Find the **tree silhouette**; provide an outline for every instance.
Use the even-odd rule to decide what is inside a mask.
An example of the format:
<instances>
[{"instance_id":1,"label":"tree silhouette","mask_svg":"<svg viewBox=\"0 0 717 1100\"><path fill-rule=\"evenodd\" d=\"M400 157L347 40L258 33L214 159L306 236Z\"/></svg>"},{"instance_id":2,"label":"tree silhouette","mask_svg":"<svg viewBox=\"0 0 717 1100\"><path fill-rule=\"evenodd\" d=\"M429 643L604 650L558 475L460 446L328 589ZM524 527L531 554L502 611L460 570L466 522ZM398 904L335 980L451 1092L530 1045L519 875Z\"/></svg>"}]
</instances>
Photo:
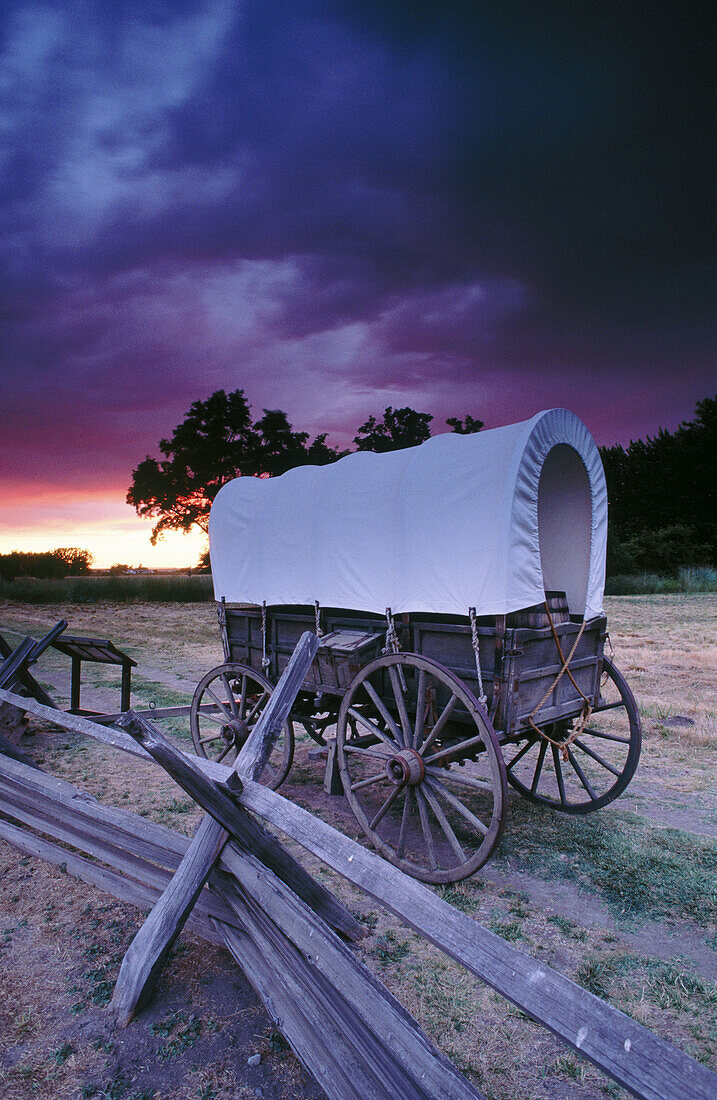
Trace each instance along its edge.
<instances>
[{"instance_id":1,"label":"tree silhouette","mask_svg":"<svg viewBox=\"0 0 717 1100\"><path fill-rule=\"evenodd\" d=\"M430 436L430 422L434 419L431 414L418 412L408 407L395 410L389 405L385 410L383 418L378 422L373 415L360 427L354 441L359 451L386 452L414 446L426 441Z\"/></svg>"},{"instance_id":2,"label":"tree silhouette","mask_svg":"<svg viewBox=\"0 0 717 1100\"><path fill-rule=\"evenodd\" d=\"M195 525L206 533L211 504L223 484L240 475L271 476L297 465L328 463L340 455L325 443L325 435L317 437L309 446L307 433L293 432L285 413L279 410L264 410L264 416L254 425L244 391L240 389L229 393L219 389L204 401L195 401L169 439L160 439L159 448L164 458L159 460L148 456L134 470L126 499L139 515L157 520L149 540L153 545L169 530L188 532Z\"/></svg>"},{"instance_id":3,"label":"tree silhouette","mask_svg":"<svg viewBox=\"0 0 717 1100\"><path fill-rule=\"evenodd\" d=\"M464 419L454 417L446 419L446 424L451 428L453 433L462 434L474 434L480 431L484 427L484 422L473 417L468 413Z\"/></svg>"}]
</instances>

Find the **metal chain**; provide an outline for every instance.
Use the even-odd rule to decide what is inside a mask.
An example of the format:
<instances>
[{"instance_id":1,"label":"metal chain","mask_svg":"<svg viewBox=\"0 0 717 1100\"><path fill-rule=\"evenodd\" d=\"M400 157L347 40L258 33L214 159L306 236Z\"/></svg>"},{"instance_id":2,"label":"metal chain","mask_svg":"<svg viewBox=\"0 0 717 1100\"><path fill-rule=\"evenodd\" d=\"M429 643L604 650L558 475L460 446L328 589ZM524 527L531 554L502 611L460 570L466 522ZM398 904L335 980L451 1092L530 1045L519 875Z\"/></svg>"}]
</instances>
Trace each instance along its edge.
<instances>
[{"instance_id":1,"label":"metal chain","mask_svg":"<svg viewBox=\"0 0 717 1100\"><path fill-rule=\"evenodd\" d=\"M270 659L267 657L266 650L267 618L266 607L266 602L264 601L262 605L262 657L261 661L262 669L267 670L270 664Z\"/></svg>"},{"instance_id":2,"label":"metal chain","mask_svg":"<svg viewBox=\"0 0 717 1100\"><path fill-rule=\"evenodd\" d=\"M317 637L321 638L324 633L321 627L320 622L320 608L319 601L314 601L315 617L315 632Z\"/></svg>"},{"instance_id":3,"label":"metal chain","mask_svg":"<svg viewBox=\"0 0 717 1100\"><path fill-rule=\"evenodd\" d=\"M483 707L487 707L487 697L484 690L480 661L479 638L476 617L476 609L472 606L469 610L469 614L471 629L472 646L474 651L479 690L479 701Z\"/></svg>"}]
</instances>

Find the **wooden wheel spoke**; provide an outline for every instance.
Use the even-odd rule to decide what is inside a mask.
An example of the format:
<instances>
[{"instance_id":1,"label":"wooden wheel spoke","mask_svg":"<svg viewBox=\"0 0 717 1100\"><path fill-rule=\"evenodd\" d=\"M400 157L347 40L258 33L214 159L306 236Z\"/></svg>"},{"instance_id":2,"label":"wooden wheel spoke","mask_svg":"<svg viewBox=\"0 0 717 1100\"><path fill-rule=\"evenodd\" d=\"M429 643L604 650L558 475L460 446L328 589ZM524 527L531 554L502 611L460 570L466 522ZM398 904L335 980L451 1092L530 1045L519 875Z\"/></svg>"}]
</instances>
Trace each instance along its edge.
<instances>
[{"instance_id":1,"label":"wooden wheel spoke","mask_svg":"<svg viewBox=\"0 0 717 1100\"><path fill-rule=\"evenodd\" d=\"M438 821L451 847L458 858L459 864L465 862L468 858L459 841L439 802L424 785L421 790L422 795L423 795Z\"/></svg>"},{"instance_id":2,"label":"wooden wheel spoke","mask_svg":"<svg viewBox=\"0 0 717 1100\"><path fill-rule=\"evenodd\" d=\"M403 788L400 786L395 786L386 799L371 822L369 827L373 830L382 819L393 803L396 799L398 795Z\"/></svg>"},{"instance_id":3,"label":"wooden wheel spoke","mask_svg":"<svg viewBox=\"0 0 717 1100\"><path fill-rule=\"evenodd\" d=\"M565 805L566 801L564 779L561 766L559 750L556 745L551 745L555 771L557 780L561 804Z\"/></svg>"},{"instance_id":4,"label":"wooden wheel spoke","mask_svg":"<svg viewBox=\"0 0 717 1100\"><path fill-rule=\"evenodd\" d=\"M205 690L222 712L225 715L226 721L231 721L233 716L231 712L223 701L217 696L209 685L207 685Z\"/></svg>"},{"instance_id":5,"label":"wooden wheel spoke","mask_svg":"<svg viewBox=\"0 0 717 1100\"><path fill-rule=\"evenodd\" d=\"M218 725L223 727L226 723L226 718L219 718L214 714L209 711L202 710L201 715L202 719L206 718L208 720Z\"/></svg>"},{"instance_id":6,"label":"wooden wheel spoke","mask_svg":"<svg viewBox=\"0 0 717 1100\"><path fill-rule=\"evenodd\" d=\"M593 801L598 801L598 796L589 781L575 757L572 751L568 747L568 757L570 763L577 775L582 785L590 797Z\"/></svg>"},{"instance_id":7,"label":"wooden wheel spoke","mask_svg":"<svg viewBox=\"0 0 717 1100\"><path fill-rule=\"evenodd\" d=\"M448 721L452 712L459 700L457 695L453 694L444 708L423 744L418 751L423 755L434 742L440 734Z\"/></svg>"},{"instance_id":8,"label":"wooden wheel spoke","mask_svg":"<svg viewBox=\"0 0 717 1100\"><path fill-rule=\"evenodd\" d=\"M412 740L412 730L410 721L408 715L404 693L397 668L391 664L388 671L397 708L403 737L403 747L410 747Z\"/></svg>"},{"instance_id":9,"label":"wooden wheel spoke","mask_svg":"<svg viewBox=\"0 0 717 1100\"><path fill-rule=\"evenodd\" d=\"M613 734L606 733L602 731L587 727L581 731L581 736L588 734L594 737L610 741L630 745L630 737L624 737Z\"/></svg>"},{"instance_id":10,"label":"wooden wheel spoke","mask_svg":"<svg viewBox=\"0 0 717 1100\"><path fill-rule=\"evenodd\" d=\"M444 799L448 803L483 835L488 834L488 827L470 810L445 787L440 781L430 776L426 781L428 785L438 792Z\"/></svg>"},{"instance_id":11,"label":"wooden wheel spoke","mask_svg":"<svg viewBox=\"0 0 717 1100\"><path fill-rule=\"evenodd\" d=\"M510 769L535 745L535 739L530 739L526 744L509 763L506 763L506 768Z\"/></svg>"},{"instance_id":12,"label":"wooden wheel spoke","mask_svg":"<svg viewBox=\"0 0 717 1100\"><path fill-rule=\"evenodd\" d=\"M350 742L346 742L344 746L344 752L348 754L362 756L380 760L386 760L393 754L383 750L378 746L368 748L361 746L354 746Z\"/></svg>"},{"instance_id":13,"label":"wooden wheel spoke","mask_svg":"<svg viewBox=\"0 0 717 1100\"><path fill-rule=\"evenodd\" d=\"M419 671L416 698L416 712L414 729L412 739L410 743L411 747L417 749L423 732L428 705L426 697L426 681L427 675L425 670L422 667Z\"/></svg>"},{"instance_id":14,"label":"wooden wheel spoke","mask_svg":"<svg viewBox=\"0 0 717 1100\"><path fill-rule=\"evenodd\" d=\"M246 676L242 674L240 685L240 711L239 716L244 721L246 705L248 694L246 690Z\"/></svg>"},{"instance_id":15,"label":"wooden wheel spoke","mask_svg":"<svg viewBox=\"0 0 717 1100\"><path fill-rule=\"evenodd\" d=\"M405 800L401 818L401 822L398 840L396 848L396 856L400 859L404 856L406 833L411 812L410 808L414 798L414 791L412 787L407 787Z\"/></svg>"},{"instance_id":16,"label":"wooden wheel spoke","mask_svg":"<svg viewBox=\"0 0 717 1100\"><path fill-rule=\"evenodd\" d=\"M238 718L239 716L236 699L232 690L226 673L222 673L221 678L227 694L227 698L234 718Z\"/></svg>"},{"instance_id":17,"label":"wooden wheel spoke","mask_svg":"<svg viewBox=\"0 0 717 1100\"><path fill-rule=\"evenodd\" d=\"M577 739L572 743L581 749L585 753L597 762L609 772L616 776L621 776L621 769L614 766L602 756L588 746L582 743L581 739Z\"/></svg>"},{"instance_id":18,"label":"wooden wheel spoke","mask_svg":"<svg viewBox=\"0 0 717 1100\"><path fill-rule=\"evenodd\" d=\"M429 861L432 870L437 870L438 866L435 850L434 841L427 810L427 803L424 795L419 786L415 790L418 805L421 828L428 853Z\"/></svg>"},{"instance_id":19,"label":"wooden wheel spoke","mask_svg":"<svg viewBox=\"0 0 717 1100\"><path fill-rule=\"evenodd\" d=\"M245 719L246 724L249 725L256 715L258 710L264 702L269 697L269 693L265 691L255 703Z\"/></svg>"},{"instance_id":20,"label":"wooden wheel spoke","mask_svg":"<svg viewBox=\"0 0 717 1100\"><path fill-rule=\"evenodd\" d=\"M467 776L458 772L441 768L426 766L425 770L428 775L435 779L440 779L447 782L451 782L466 789L484 792L493 792L493 786L490 781L477 779L471 776Z\"/></svg>"},{"instance_id":21,"label":"wooden wheel spoke","mask_svg":"<svg viewBox=\"0 0 717 1100\"><path fill-rule=\"evenodd\" d=\"M484 743L484 738L482 733L466 740L447 747L431 756L424 757L425 766L434 765L439 761L449 756L453 756L458 749L467 749Z\"/></svg>"},{"instance_id":22,"label":"wooden wheel spoke","mask_svg":"<svg viewBox=\"0 0 717 1100\"><path fill-rule=\"evenodd\" d=\"M601 705L594 708L594 713L601 713L609 710L626 708L626 704L624 699Z\"/></svg>"},{"instance_id":23,"label":"wooden wheel spoke","mask_svg":"<svg viewBox=\"0 0 717 1100\"><path fill-rule=\"evenodd\" d=\"M357 722L383 742L391 749L392 753L395 752L396 741L392 739L374 723L354 708L350 708L348 713L350 717L354 718Z\"/></svg>"},{"instance_id":24,"label":"wooden wheel spoke","mask_svg":"<svg viewBox=\"0 0 717 1100\"><path fill-rule=\"evenodd\" d=\"M359 790L376 783L377 782L387 782L388 778L384 770L383 771L374 775L358 781L350 785L350 789L353 791Z\"/></svg>"},{"instance_id":25,"label":"wooden wheel spoke","mask_svg":"<svg viewBox=\"0 0 717 1100\"><path fill-rule=\"evenodd\" d=\"M541 743L531 786L531 793L535 793L537 789L539 782L545 758L548 744L547 740L542 740Z\"/></svg>"},{"instance_id":26,"label":"wooden wheel spoke","mask_svg":"<svg viewBox=\"0 0 717 1100\"><path fill-rule=\"evenodd\" d=\"M221 762L233 747L232 745L227 745L224 749L216 759L216 762Z\"/></svg>"},{"instance_id":27,"label":"wooden wheel spoke","mask_svg":"<svg viewBox=\"0 0 717 1100\"><path fill-rule=\"evenodd\" d=\"M216 734L211 734L204 737L200 737L199 740L201 744L208 743L219 740L223 740Z\"/></svg>"}]
</instances>

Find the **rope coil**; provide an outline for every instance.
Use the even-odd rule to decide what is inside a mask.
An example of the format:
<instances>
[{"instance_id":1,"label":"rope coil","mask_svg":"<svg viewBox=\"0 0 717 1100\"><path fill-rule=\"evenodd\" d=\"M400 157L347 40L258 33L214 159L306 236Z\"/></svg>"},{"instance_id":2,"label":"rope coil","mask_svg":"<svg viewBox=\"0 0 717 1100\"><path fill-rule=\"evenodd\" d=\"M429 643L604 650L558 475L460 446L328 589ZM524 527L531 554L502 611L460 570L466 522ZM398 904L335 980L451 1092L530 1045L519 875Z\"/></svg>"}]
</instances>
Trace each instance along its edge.
<instances>
[{"instance_id":1,"label":"rope coil","mask_svg":"<svg viewBox=\"0 0 717 1100\"><path fill-rule=\"evenodd\" d=\"M474 651L479 690L479 701L484 708L487 704L487 697L484 690L480 662L479 639L475 606L469 609L469 614L471 629L472 646Z\"/></svg>"},{"instance_id":2,"label":"rope coil","mask_svg":"<svg viewBox=\"0 0 717 1100\"><path fill-rule=\"evenodd\" d=\"M314 602L315 618L315 631L316 635L320 638L323 636L324 632L321 627L320 622L320 605L318 600Z\"/></svg>"}]
</instances>

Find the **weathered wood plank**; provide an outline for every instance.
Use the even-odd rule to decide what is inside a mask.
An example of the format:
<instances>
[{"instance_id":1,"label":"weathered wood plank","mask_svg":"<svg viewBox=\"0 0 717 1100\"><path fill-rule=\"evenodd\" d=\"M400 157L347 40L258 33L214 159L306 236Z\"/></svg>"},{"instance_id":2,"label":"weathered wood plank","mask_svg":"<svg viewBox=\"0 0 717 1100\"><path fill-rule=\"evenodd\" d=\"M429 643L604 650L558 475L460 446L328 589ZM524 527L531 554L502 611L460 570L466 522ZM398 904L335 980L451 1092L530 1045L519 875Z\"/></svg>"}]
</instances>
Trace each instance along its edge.
<instances>
[{"instance_id":1,"label":"weathered wood plank","mask_svg":"<svg viewBox=\"0 0 717 1100\"><path fill-rule=\"evenodd\" d=\"M330 926L348 938L355 940L362 938L363 931L360 925L337 899L311 876L279 843L234 800L241 794L241 781L235 776L230 776L238 785L232 790L224 784L218 784L206 778L189 760L176 750L160 733L144 720L132 718L129 711L124 721L124 726L183 789L220 824L241 848L252 853Z\"/></svg>"},{"instance_id":2,"label":"weathered wood plank","mask_svg":"<svg viewBox=\"0 0 717 1100\"><path fill-rule=\"evenodd\" d=\"M81 734L108 746L115 748L146 761L152 762L151 758L131 736L114 726L108 727L97 721L41 704L0 687L0 700L18 706L37 717L64 729ZM219 781L225 781L232 769L222 764L189 754L185 754L206 775Z\"/></svg>"},{"instance_id":3,"label":"weathered wood plank","mask_svg":"<svg viewBox=\"0 0 717 1100\"><path fill-rule=\"evenodd\" d=\"M121 839L118 834L110 841L90 815L78 813L74 806L47 802L39 809L21 798L9 799L4 790L0 792L0 804L3 812L13 819L107 864L114 869L162 892L181 861L183 854L167 852L159 865L136 854L137 842L128 830ZM230 923L233 919L230 911L220 898L205 891L201 894L203 911ZM189 846L189 840L184 837L186 850Z\"/></svg>"},{"instance_id":4,"label":"weathered wood plank","mask_svg":"<svg viewBox=\"0 0 717 1100\"><path fill-rule=\"evenodd\" d=\"M27 766L40 771L39 765L12 742L0 733L0 753L1 753Z\"/></svg>"},{"instance_id":5,"label":"weathered wood plank","mask_svg":"<svg viewBox=\"0 0 717 1100\"><path fill-rule=\"evenodd\" d=\"M86 718L39 703L35 699L26 698L0 687L0 700L11 703L44 720L67 730L83 734L103 743L140 757L147 758L145 754L128 735L112 727L107 728Z\"/></svg>"},{"instance_id":6,"label":"weathered wood plank","mask_svg":"<svg viewBox=\"0 0 717 1100\"><path fill-rule=\"evenodd\" d=\"M4 685L12 685L17 678L18 680L22 667L27 663L35 645L34 639L27 637L22 640L18 646L10 655L3 659L2 664L0 664L0 688Z\"/></svg>"},{"instance_id":7,"label":"weathered wood plank","mask_svg":"<svg viewBox=\"0 0 717 1100\"><path fill-rule=\"evenodd\" d=\"M413 1019L385 987L316 914L271 874L252 856L227 846L222 855L222 864L232 871L232 880L223 893L247 927L252 919L274 936L286 936L310 968L307 977L312 992L317 986L323 986L334 1005L333 1017L340 1021L342 1030L351 1032L351 1042L379 1078L384 1065L383 1096L425 1095L463 1100L476 1097L476 1092L444 1057L437 1052ZM359 1090L350 1095L366 1095ZM375 1050L377 1038L381 1050Z\"/></svg>"},{"instance_id":8,"label":"weathered wood plank","mask_svg":"<svg viewBox=\"0 0 717 1100\"><path fill-rule=\"evenodd\" d=\"M42 687L27 669L22 669L19 675L19 681L27 693L39 702L43 704L52 707L56 705L52 698ZM9 656L13 651L12 647L0 633L0 657L4 659Z\"/></svg>"},{"instance_id":9,"label":"weathered wood plank","mask_svg":"<svg viewBox=\"0 0 717 1100\"><path fill-rule=\"evenodd\" d=\"M178 869L127 950L122 963L110 1006L118 1027L125 1027L151 998L156 979L161 972L171 948L195 904L211 869L224 843L224 837L217 838L216 831L210 827L210 819L204 819Z\"/></svg>"},{"instance_id":10,"label":"weathered wood plank","mask_svg":"<svg viewBox=\"0 0 717 1100\"><path fill-rule=\"evenodd\" d=\"M70 875L144 911L150 910L160 895L159 890L72 853L52 842L36 836L0 818L0 839L5 840L27 855L44 860L58 866L63 866ZM224 940L212 919L197 906L187 923L187 928L213 943L222 944Z\"/></svg>"},{"instance_id":11,"label":"weathered wood plank","mask_svg":"<svg viewBox=\"0 0 717 1100\"><path fill-rule=\"evenodd\" d=\"M124 1027L150 998L158 975L205 882L228 835L212 818L206 818L202 823L170 884L145 924L138 933L123 960L110 1007L119 1026ZM307 632L301 638L281 678L235 762L234 771L257 779L272 750L318 647L318 638ZM144 723L129 712L126 721Z\"/></svg>"},{"instance_id":12,"label":"weathered wood plank","mask_svg":"<svg viewBox=\"0 0 717 1100\"><path fill-rule=\"evenodd\" d=\"M243 927L257 937L257 927L264 930L254 951L254 967L263 966L267 986L272 983L271 1000L274 1005L277 992L276 974L281 970L283 980L278 984L285 999L291 994L302 1024L299 1044L313 1048L326 1080L328 1094L341 1100L411 1098L422 1100L450 1095L455 1100L476 1100L478 1095L445 1059L436 1053L406 1012L314 913L253 857L227 846L221 861L232 873L242 870L241 890L227 886L227 875L220 876L208 895L214 904L213 918L222 924L224 941ZM146 906L150 891L165 872L133 859L128 851L121 863L122 869L131 871L139 881L122 882L47 841L21 834L9 824L4 836L28 853L65 864L67 871L99 884L133 903ZM65 798L59 808L69 816L80 810ZM102 849L98 854L116 865L116 854ZM53 822L39 815L40 822L54 834ZM86 850L93 850L92 840L85 835ZM221 908L229 912L229 922L216 910ZM85 810L93 804L78 800L78 806ZM287 965L293 971L292 981L287 982ZM63 839L73 841L79 838L64 833ZM79 836L81 842L86 822L82 821Z\"/></svg>"},{"instance_id":13,"label":"weathered wood plank","mask_svg":"<svg viewBox=\"0 0 717 1100\"><path fill-rule=\"evenodd\" d=\"M258 910L246 916L248 936L238 936L226 926L222 926L226 943L259 993L299 1057L320 1084L330 1100L439 1100L450 1096L477 1097L476 1091L456 1091L451 1087L437 1092L421 1086L420 1082L393 1059L383 1037L373 1032L368 1023L345 1002L340 991L315 972L310 961Z\"/></svg>"},{"instance_id":14,"label":"weathered wood plank","mask_svg":"<svg viewBox=\"0 0 717 1100\"><path fill-rule=\"evenodd\" d=\"M441 900L435 894L317 818L265 787L245 779L241 804L281 830L364 891L548 1029L642 1100L712 1100L717 1093L717 1075L613 1008L523 952L517 950ZM126 734L114 733L85 720L87 726L79 731L104 742L106 733L112 744L137 756L147 756ZM56 712L0 688L0 699L22 706L53 722ZM197 767L212 778L225 779L231 769L196 758Z\"/></svg>"},{"instance_id":15,"label":"weathered wood plank","mask_svg":"<svg viewBox=\"0 0 717 1100\"><path fill-rule=\"evenodd\" d=\"M278 828L374 898L419 933L566 1042L642 1100L713 1100L717 1093L717 1076L675 1047L530 955L515 948L436 896L433 892L298 806L256 783L245 781L241 803Z\"/></svg>"}]
</instances>

